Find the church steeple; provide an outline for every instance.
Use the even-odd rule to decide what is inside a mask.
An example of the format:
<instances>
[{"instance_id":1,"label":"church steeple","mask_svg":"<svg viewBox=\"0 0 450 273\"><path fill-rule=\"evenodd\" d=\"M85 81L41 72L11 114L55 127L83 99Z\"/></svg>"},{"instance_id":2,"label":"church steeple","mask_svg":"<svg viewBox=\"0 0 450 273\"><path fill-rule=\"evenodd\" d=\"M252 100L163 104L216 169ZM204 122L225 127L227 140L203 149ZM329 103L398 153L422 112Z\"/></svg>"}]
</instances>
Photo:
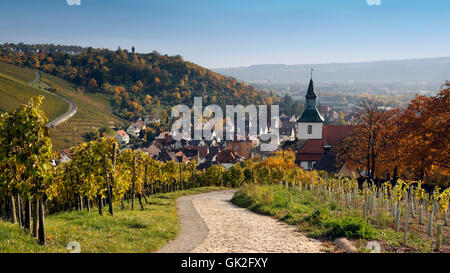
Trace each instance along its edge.
<instances>
[{"instance_id":1,"label":"church steeple","mask_svg":"<svg viewBox=\"0 0 450 273\"><path fill-rule=\"evenodd\" d=\"M320 114L316 107L316 102L317 96L314 89L314 85L313 81L312 76L313 69L311 67L311 77L305 98L305 109L301 116L297 121L297 135L298 139L322 139L322 132L324 119Z\"/></svg>"},{"instance_id":2,"label":"church steeple","mask_svg":"<svg viewBox=\"0 0 450 273\"><path fill-rule=\"evenodd\" d=\"M306 99L316 99L317 97L316 93L315 95L313 80L312 79L312 75L314 70L311 66L311 76L307 92L306 97Z\"/></svg>"},{"instance_id":3,"label":"church steeple","mask_svg":"<svg viewBox=\"0 0 450 273\"><path fill-rule=\"evenodd\" d=\"M306 98L305 103L305 110L298 121L299 122L323 122L324 120L323 118L318 111L316 107L316 102L317 96L314 89L314 85L313 81L312 76L313 69L311 67L311 77L307 91L305 98Z\"/></svg>"},{"instance_id":4,"label":"church steeple","mask_svg":"<svg viewBox=\"0 0 450 273\"><path fill-rule=\"evenodd\" d=\"M317 96L314 89L314 86L312 78L311 77L308 88L306 95L306 108L315 108Z\"/></svg>"}]
</instances>

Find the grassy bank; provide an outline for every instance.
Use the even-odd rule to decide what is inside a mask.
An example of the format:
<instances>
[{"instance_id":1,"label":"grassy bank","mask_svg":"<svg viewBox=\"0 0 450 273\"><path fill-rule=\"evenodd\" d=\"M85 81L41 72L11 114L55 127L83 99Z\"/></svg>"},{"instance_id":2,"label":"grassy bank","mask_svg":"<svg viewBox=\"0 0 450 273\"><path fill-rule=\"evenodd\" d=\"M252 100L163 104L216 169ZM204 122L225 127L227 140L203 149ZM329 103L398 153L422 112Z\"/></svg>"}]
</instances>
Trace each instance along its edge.
<instances>
[{"instance_id":1,"label":"grassy bank","mask_svg":"<svg viewBox=\"0 0 450 273\"><path fill-rule=\"evenodd\" d=\"M434 238L427 235L423 232L423 227L411 221L407 246L402 246L403 232L394 232L393 227L393 219L391 215L384 213L379 213L363 218L362 211L352 207L348 208L343 204L332 202L326 194L321 194L308 190L301 190L297 188L278 185L254 185L250 184L242 187L233 197L232 202L237 205L265 215L273 216L289 224L297 225L301 231L306 232L309 236L327 241L331 240L337 237L346 237L352 240L361 251L365 251L365 247L370 240L380 241L383 251L390 252L433 252ZM444 246L442 251L447 252L450 241L448 227L444 227Z\"/></svg>"},{"instance_id":2,"label":"grassy bank","mask_svg":"<svg viewBox=\"0 0 450 273\"><path fill-rule=\"evenodd\" d=\"M40 95L46 97L42 105L42 109L46 114L49 120L50 121L65 113L68 109L68 104L56 95L36 87L29 86L29 83L35 79L35 72L30 69L22 68L7 64L0 63L0 112L7 112L15 109L22 104L27 103L31 97Z\"/></svg>"},{"instance_id":3,"label":"grassy bank","mask_svg":"<svg viewBox=\"0 0 450 273\"><path fill-rule=\"evenodd\" d=\"M216 187L204 187L195 189L162 194L157 194L147 198L150 204L144 206L144 210L140 209L139 203L135 201L135 210L131 210L131 205L125 202L125 210L115 206L114 217L110 216L106 207L103 216L99 216L97 209L92 209L90 213L82 211L65 212L47 216L46 223L48 244L44 246L39 246L36 241L21 228L16 225L0 221L0 253L11 252L29 253L44 252L58 252L67 253L66 246L71 240L80 243L81 252L97 253L110 252L132 252L139 253L155 251L177 236L180 226L177 213L175 200L181 196L221 189Z\"/></svg>"}]
</instances>

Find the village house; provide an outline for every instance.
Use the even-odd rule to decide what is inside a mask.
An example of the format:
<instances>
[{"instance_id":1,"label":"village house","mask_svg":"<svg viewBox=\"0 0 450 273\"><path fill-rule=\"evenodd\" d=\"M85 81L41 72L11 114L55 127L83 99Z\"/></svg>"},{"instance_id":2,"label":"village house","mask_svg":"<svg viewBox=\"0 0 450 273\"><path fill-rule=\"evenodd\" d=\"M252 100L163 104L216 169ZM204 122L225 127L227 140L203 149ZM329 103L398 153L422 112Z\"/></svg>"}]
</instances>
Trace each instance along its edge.
<instances>
[{"instance_id":1,"label":"village house","mask_svg":"<svg viewBox=\"0 0 450 273\"><path fill-rule=\"evenodd\" d=\"M129 143L129 135L123 130L118 130L116 133L115 137L118 139L119 144L125 144L125 145Z\"/></svg>"},{"instance_id":2,"label":"village house","mask_svg":"<svg viewBox=\"0 0 450 273\"><path fill-rule=\"evenodd\" d=\"M243 160L243 158L238 154L234 151L230 149L225 149L217 154L216 159L217 164L223 166L227 169L228 169L234 165L234 164L239 162Z\"/></svg>"},{"instance_id":3,"label":"village house","mask_svg":"<svg viewBox=\"0 0 450 273\"><path fill-rule=\"evenodd\" d=\"M163 147L168 147L175 146L176 142L169 131L164 131L166 132L161 132L155 139L155 143L160 146Z\"/></svg>"},{"instance_id":4,"label":"village house","mask_svg":"<svg viewBox=\"0 0 450 273\"><path fill-rule=\"evenodd\" d=\"M67 148L63 150L60 154L60 161L61 163L65 163L71 160L72 159L72 155L70 149L71 148Z\"/></svg>"},{"instance_id":5,"label":"village house","mask_svg":"<svg viewBox=\"0 0 450 273\"><path fill-rule=\"evenodd\" d=\"M149 147L141 149L140 150L146 153L151 157L155 159L158 157L161 151L161 149L154 143L149 146Z\"/></svg>"},{"instance_id":6,"label":"village house","mask_svg":"<svg viewBox=\"0 0 450 273\"><path fill-rule=\"evenodd\" d=\"M149 124L160 123L160 118L155 115L146 115L144 118L144 120L145 124Z\"/></svg>"},{"instance_id":7,"label":"village house","mask_svg":"<svg viewBox=\"0 0 450 273\"><path fill-rule=\"evenodd\" d=\"M226 149L232 150L242 157L247 159L251 157L251 153L252 149L256 146L255 144L256 142L252 140L251 141L248 137L244 140L237 140L237 138L233 141L227 142L226 145Z\"/></svg>"},{"instance_id":8,"label":"village house","mask_svg":"<svg viewBox=\"0 0 450 273\"><path fill-rule=\"evenodd\" d=\"M139 137L141 130L145 130L146 129L146 125L145 122L139 119L139 120L133 123L128 127L126 132L130 135L134 137Z\"/></svg>"}]
</instances>

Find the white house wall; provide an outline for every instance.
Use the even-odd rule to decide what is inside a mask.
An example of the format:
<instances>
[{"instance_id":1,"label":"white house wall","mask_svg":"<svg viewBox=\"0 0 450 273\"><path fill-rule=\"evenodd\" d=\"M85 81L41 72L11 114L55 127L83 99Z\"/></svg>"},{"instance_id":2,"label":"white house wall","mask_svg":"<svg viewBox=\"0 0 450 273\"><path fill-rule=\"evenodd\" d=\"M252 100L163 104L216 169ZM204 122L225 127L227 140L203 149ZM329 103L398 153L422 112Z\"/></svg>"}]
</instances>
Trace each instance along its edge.
<instances>
[{"instance_id":1,"label":"white house wall","mask_svg":"<svg viewBox=\"0 0 450 273\"><path fill-rule=\"evenodd\" d=\"M323 123L313 123L299 122L298 125L297 135L299 139L322 139L322 135ZM308 134L308 125L312 125L312 134Z\"/></svg>"}]
</instances>

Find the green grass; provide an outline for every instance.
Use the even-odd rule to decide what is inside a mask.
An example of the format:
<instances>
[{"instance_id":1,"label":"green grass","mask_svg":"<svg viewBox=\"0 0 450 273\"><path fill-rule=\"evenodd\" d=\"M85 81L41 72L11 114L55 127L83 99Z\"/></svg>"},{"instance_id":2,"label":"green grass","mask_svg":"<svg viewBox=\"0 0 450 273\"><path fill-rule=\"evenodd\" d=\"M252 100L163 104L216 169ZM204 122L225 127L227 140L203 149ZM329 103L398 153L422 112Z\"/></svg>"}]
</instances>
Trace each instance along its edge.
<instances>
[{"instance_id":1,"label":"green grass","mask_svg":"<svg viewBox=\"0 0 450 273\"><path fill-rule=\"evenodd\" d=\"M0 73L0 112L8 112L13 110L22 104L27 103L31 97L41 95L45 97L45 99L41 108L46 113L47 117L50 121L63 114L68 110L69 105L62 99L55 95L40 89L29 86L19 80L14 80L10 77Z\"/></svg>"},{"instance_id":2,"label":"green grass","mask_svg":"<svg viewBox=\"0 0 450 273\"><path fill-rule=\"evenodd\" d=\"M0 62L0 76L11 78L24 84L28 84L34 80L36 78L35 71L32 70L27 68L23 68L16 66Z\"/></svg>"},{"instance_id":3,"label":"green grass","mask_svg":"<svg viewBox=\"0 0 450 273\"><path fill-rule=\"evenodd\" d=\"M279 185L245 185L234 195L232 202L237 205L265 215L273 216L291 225L297 225L299 229L312 237L328 241L338 237L346 237L351 239L360 251L364 251L368 241L377 240L382 244L383 252L433 252L434 238L425 234L423 226L416 223L417 219L411 219L408 236L407 245L403 247L403 231L397 232L393 229L393 217L388 213L380 211L364 219L360 204L347 208L344 203L332 203L327 194L321 194L308 190L300 190L294 187L287 187ZM450 240L449 233L449 227L443 227L443 252L448 252Z\"/></svg>"},{"instance_id":4,"label":"green grass","mask_svg":"<svg viewBox=\"0 0 450 273\"><path fill-rule=\"evenodd\" d=\"M81 252L96 253L106 252L110 253L125 252L142 253L155 251L177 236L180 226L176 208L176 198L186 195L221 189L216 187L205 187L170 193L154 195L147 199L151 204L145 206L144 210L140 210L139 203L135 202L135 210L130 210L130 205L125 202L125 210L115 206L114 217L110 216L106 208L102 217L95 208L89 213L85 211L64 212L46 216L47 239L48 245L40 246L37 242L16 225L0 221L0 253L11 252L15 253L58 252L67 252L66 247L71 240L80 243Z\"/></svg>"},{"instance_id":5,"label":"green grass","mask_svg":"<svg viewBox=\"0 0 450 273\"><path fill-rule=\"evenodd\" d=\"M111 113L110 100L110 96L103 94L83 94L77 91L77 86L57 77L41 72L41 81L29 86L29 83L36 79L35 71L4 63L0 63L0 112L11 111L20 105L27 102L30 97L42 94L45 98L42 108L46 114L50 121L63 114L68 110L68 104L52 92L70 98L78 107L78 113L68 121L50 130L50 134L54 150L59 150L71 147L84 141L83 136L86 133L100 128L104 126L117 127L122 126L127 122ZM54 90L50 93L46 90Z\"/></svg>"}]
</instances>

